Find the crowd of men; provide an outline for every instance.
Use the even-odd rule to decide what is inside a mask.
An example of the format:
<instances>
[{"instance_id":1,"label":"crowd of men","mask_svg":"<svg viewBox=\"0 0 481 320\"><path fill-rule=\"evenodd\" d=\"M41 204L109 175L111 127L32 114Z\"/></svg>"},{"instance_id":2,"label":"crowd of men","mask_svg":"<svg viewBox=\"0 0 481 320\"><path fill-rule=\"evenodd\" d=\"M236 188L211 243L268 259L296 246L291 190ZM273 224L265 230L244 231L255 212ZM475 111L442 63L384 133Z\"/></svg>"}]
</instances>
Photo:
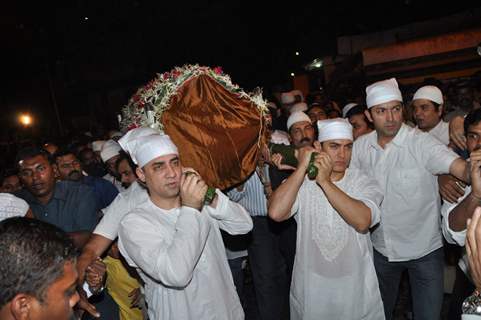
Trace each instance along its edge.
<instances>
[{"instance_id":1,"label":"crowd of men","mask_svg":"<svg viewBox=\"0 0 481 320\"><path fill-rule=\"evenodd\" d=\"M437 85L421 85L408 102L404 97L395 78L372 83L366 88L365 103L348 103L341 110L336 103L307 102L298 90L283 93L278 104L270 103L268 118L270 143L290 146L297 163L286 163L287 154L271 152L267 146L259 151L256 169L246 181L228 190L217 190L213 202L204 202L208 187L195 168L184 167L177 147L168 135L150 128L136 128L124 134L112 132L106 141L97 140L73 147L50 143L20 149L12 168L4 171L0 185L0 240L0 314L1 319L189 319L244 319L247 302L243 279L248 267L255 295L257 320L352 319L393 319L403 273L408 275L413 319L440 319L445 289L445 241L468 251L459 261L449 312L449 320L481 316L481 210L476 208L481 205L481 113L479 91L452 114L450 123L444 121L446 97Z\"/></svg>"}]
</instances>

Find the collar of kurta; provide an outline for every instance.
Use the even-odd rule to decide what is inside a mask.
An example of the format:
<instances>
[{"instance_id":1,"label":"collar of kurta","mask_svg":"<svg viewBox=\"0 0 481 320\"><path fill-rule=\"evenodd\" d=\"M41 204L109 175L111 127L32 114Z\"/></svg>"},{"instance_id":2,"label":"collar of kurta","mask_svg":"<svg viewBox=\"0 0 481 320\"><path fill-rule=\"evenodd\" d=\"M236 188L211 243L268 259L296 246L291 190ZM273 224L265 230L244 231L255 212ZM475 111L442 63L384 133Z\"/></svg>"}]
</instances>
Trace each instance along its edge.
<instances>
[{"instance_id":1,"label":"collar of kurta","mask_svg":"<svg viewBox=\"0 0 481 320\"><path fill-rule=\"evenodd\" d=\"M408 127L404 122L401 126L401 127L395 137L388 143L395 145L399 147L404 147L406 144L406 138L408 131ZM377 138L377 132L373 131L368 138L371 146L378 149L380 148L382 149L378 143Z\"/></svg>"}]
</instances>

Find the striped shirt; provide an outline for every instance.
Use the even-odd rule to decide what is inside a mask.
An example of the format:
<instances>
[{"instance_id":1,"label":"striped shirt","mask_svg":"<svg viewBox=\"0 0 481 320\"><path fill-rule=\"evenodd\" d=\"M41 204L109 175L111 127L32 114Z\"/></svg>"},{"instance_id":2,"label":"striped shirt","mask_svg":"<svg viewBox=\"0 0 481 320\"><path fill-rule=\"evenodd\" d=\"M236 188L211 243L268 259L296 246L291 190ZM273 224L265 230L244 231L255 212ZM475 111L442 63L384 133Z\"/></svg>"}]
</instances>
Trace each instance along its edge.
<instances>
[{"instance_id":1,"label":"striped shirt","mask_svg":"<svg viewBox=\"0 0 481 320\"><path fill-rule=\"evenodd\" d=\"M244 184L244 187L242 191L238 191L235 187L227 193L227 194L231 200L240 204L249 212L251 216L267 216L267 200L264 191L264 187L257 173L258 172L254 172Z\"/></svg>"}]
</instances>

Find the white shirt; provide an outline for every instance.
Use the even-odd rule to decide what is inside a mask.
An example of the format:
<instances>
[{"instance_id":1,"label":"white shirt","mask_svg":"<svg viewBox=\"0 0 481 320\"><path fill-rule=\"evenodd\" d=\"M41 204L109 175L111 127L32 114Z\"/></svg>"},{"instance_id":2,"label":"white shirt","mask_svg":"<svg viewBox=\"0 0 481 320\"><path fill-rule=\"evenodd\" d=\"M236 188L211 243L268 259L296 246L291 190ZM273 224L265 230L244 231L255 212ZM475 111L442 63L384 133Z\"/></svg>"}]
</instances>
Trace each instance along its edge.
<instances>
[{"instance_id":1,"label":"white shirt","mask_svg":"<svg viewBox=\"0 0 481 320\"><path fill-rule=\"evenodd\" d=\"M104 179L110 182L117 188L119 192L122 192L126 190L127 189L123 187L121 181L117 180L115 177L108 173L102 177Z\"/></svg>"},{"instance_id":2,"label":"white shirt","mask_svg":"<svg viewBox=\"0 0 481 320\"><path fill-rule=\"evenodd\" d=\"M384 199L381 205L382 220L379 226L372 234L373 247L391 261L405 261L420 258L443 246L440 225L440 209L441 205L436 175L449 173L449 168L453 161L459 157L454 152L430 135L403 124L394 139L383 148L378 144L376 130L360 137L354 142L350 167L362 169L368 174L374 176L384 193Z\"/></svg>"},{"instance_id":3,"label":"white shirt","mask_svg":"<svg viewBox=\"0 0 481 320\"><path fill-rule=\"evenodd\" d=\"M183 207L166 210L158 208L150 199L123 218L119 232L119 248L129 265L136 267L145 284L145 294L150 319L174 319L191 320L206 319L239 320L244 319L244 313L234 286L219 227L231 234L241 234L249 232L252 228L252 219L243 207L231 201L217 189L219 199L216 209L206 205L201 212L189 207Z\"/></svg>"},{"instance_id":4,"label":"white shirt","mask_svg":"<svg viewBox=\"0 0 481 320\"><path fill-rule=\"evenodd\" d=\"M115 240L117 238L121 220L128 213L143 203L147 202L149 198L147 190L135 181L129 188L119 194L110 205L102 210L104 215L96 227L93 233L100 235L111 240Z\"/></svg>"},{"instance_id":5,"label":"white shirt","mask_svg":"<svg viewBox=\"0 0 481 320\"><path fill-rule=\"evenodd\" d=\"M449 123L442 120L434 127L428 133L445 145L448 145L450 141L449 134Z\"/></svg>"},{"instance_id":6,"label":"white shirt","mask_svg":"<svg viewBox=\"0 0 481 320\"><path fill-rule=\"evenodd\" d=\"M471 193L471 186L466 186L464 191L464 195L458 199L458 203L450 203L446 201L443 203L441 211L443 219L442 224L442 232L445 238L448 243L458 245L464 247L465 245L466 233L466 229L459 231L455 231L450 228L449 223L449 216L453 209ZM469 273L469 265L465 247L463 248L463 256L459 259L458 265L468 278L468 279L472 280Z\"/></svg>"},{"instance_id":7,"label":"white shirt","mask_svg":"<svg viewBox=\"0 0 481 320\"><path fill-rule=\"evenodd\" d=\"M10 218L15 217L22 217L26 215L29 209L28 203L24 200L9 193L0 193L0 221Z\"/></svg>"},{"instance_id":8,"label":"white shirt","mask_svg":"<svg viewBox=\"0 0 481 320\"><path fill-rule=\"evenodd\" d=\"M379 287L374 266L372 246L369 233L362 234L346 223L337 211L333 208L317 183L306 178L301 186L290 214L296 213L297 229L296 255L294 265L290 295L291 320L302 320L337 319L349 320L368 319L372 320L385 319ZM373 226L380 221L380 210L378 206L383 198L381 190L373 178L369 178L358 170L348 169L344 177L334 184L351 197L361 201L371 210L371 222Z\"/></svg>"}]
</instances>

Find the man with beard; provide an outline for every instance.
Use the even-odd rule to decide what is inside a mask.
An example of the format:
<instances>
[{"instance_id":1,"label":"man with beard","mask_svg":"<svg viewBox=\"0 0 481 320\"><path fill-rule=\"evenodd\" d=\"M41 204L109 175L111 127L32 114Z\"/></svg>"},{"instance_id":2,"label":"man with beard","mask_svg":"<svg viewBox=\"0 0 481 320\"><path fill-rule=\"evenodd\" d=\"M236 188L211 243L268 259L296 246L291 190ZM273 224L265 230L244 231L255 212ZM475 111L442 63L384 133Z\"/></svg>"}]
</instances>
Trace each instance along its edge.
<instances>
[{"instance_id":1,"label":"man with beard","mask_svg":"<svg viewBox=\"0 0 481 320\"><path fill-rule=\"evenodd\" d=\"M44 149L33 147L29 147L19 151L16 161L19 171L19 177L25 188L16 194L28 203L36 219L50 223L64 230L73 240L75 245L80 248L84 245L89 238L91 232L95 226L97 221L96 198L91 188L87 186L69 181L62 181L56 182L55 178L54 169L50 155Z\"/></svg>"},{"instance_id":2,"label":"man with beard","mask_svg":"<svg viewBox=\"0 0 481 320\"><path fill-rule=\"evenodd\" d=\"M87 176L83 174L82 166L80 162L73 152L65 147L56 152L53 157L54 157L55 166L57 170L60 180L79 182L91 187L97 200L97 209L98 211L108 206L114 200L118 193L118 191L112 183L104 179L93 176Z\"/></svg>"}]
</instances>

